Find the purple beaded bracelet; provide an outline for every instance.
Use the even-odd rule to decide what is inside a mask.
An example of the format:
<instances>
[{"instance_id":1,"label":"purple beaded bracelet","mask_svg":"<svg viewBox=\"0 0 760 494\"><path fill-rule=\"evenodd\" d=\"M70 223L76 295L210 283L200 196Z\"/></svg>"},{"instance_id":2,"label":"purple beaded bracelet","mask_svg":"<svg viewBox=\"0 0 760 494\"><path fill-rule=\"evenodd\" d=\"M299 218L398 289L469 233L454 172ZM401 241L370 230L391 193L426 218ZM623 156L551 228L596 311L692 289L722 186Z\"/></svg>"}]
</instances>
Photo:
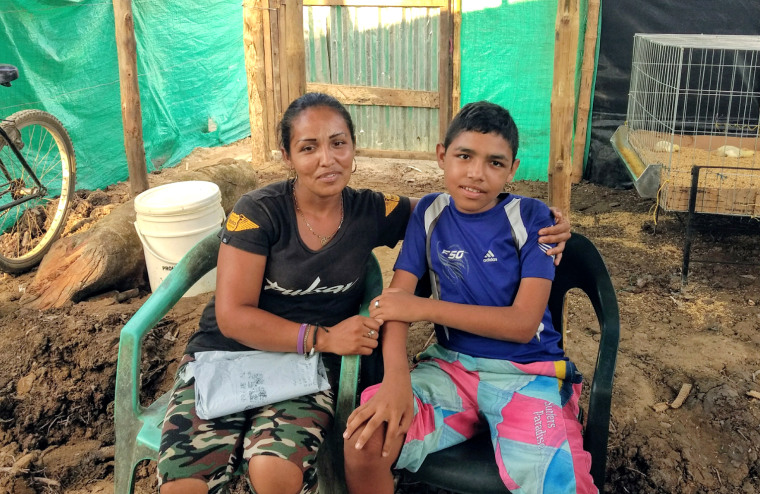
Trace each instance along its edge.
<instances>
[{"instance_id":1,"label":"purple beaded bracelet","mask_svg":"<svg viewBox=\"0 0 760 494\"><path fill-rule=\"evenodd\" d=\"M305 322L300 325L297 343L297 353L302 355L305 353L304 344L303 342L305 333L306 330L308 325Z\"/></svg>"}]
</instances>

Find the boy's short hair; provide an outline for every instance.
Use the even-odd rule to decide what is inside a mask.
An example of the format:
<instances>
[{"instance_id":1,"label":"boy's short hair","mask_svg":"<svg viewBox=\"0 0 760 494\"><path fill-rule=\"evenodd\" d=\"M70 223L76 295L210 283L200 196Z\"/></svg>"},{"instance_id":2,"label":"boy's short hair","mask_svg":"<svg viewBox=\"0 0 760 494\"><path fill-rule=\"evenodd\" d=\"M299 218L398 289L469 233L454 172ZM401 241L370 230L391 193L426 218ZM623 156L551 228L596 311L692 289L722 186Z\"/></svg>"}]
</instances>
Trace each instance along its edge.
<instances>
[{"instance_id":1,"label":"boy's short hair","mask_svg":"<svg viewBox=\"0 0 760 494\"><path fill-rule=\"evenodd\" d=\"M473 131L485 134L494 132L504 138L512 149L514 160L516 157L519 144L518 129L508 110L499 105L486 101L480 101L466 104L458 113L451 122L446 133L443 147L447 150L452 141L462 132Z\"/></svg>"}]
</instances>

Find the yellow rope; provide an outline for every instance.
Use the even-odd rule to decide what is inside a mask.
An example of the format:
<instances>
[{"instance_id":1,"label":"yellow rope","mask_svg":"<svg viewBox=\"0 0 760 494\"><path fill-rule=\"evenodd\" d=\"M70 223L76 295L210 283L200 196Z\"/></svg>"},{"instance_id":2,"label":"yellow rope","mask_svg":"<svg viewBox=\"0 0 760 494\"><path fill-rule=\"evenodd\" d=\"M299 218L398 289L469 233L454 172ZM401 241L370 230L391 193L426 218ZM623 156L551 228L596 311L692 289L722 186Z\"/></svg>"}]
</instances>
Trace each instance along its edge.
<instances>
[{"instance_id":1,"label":"yellow rope","mask_svg":"<svg viewBox=\"0 0 760 494\"><path fill-rule=\"evenodd\" d=\"M662 191L667 183L669 182L669 179L661 183L656 195L656 201L652 208L650 208L650 212L652 213L654 225L657 226L657 212L660 202L660 198Z\"/></svg>"}]
</instances>

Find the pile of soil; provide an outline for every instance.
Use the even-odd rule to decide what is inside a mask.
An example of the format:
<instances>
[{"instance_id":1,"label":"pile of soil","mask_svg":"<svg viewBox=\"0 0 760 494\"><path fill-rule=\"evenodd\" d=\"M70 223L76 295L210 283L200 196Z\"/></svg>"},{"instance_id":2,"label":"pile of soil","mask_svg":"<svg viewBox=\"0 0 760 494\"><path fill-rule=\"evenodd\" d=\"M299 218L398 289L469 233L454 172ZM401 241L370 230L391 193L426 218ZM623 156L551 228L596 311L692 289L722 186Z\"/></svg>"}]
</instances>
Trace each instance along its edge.
<instances>
[{"instance_id":1,"label":"pile of soil","mask_svg":"<svg viewBox=\"0 0 760 494\"><path fill-rule=\"evenodd\" d=\"M681 285L682 247L686 230L683 216L661 211L655 225L653 200L639 198L634 190L615 190L587 183L573 186L571 220L574 231L589 236L603 254L615 285L621 314L621 338L613 397L606 491L620 493L760 493L760 401L747 392L760 392L760 266L692 262L687 285ZM120 329L149 296L147 279L134 281L139 295L126 301L107 293L60 309L40 311L23 307L20 297L34 276L33 272L18 276L1 275L0 286L0 494L63 493L92 494L113 492L114 433L113 410L117 349ZM149 401L169 388L181 353L210 294L182 299L146 340L143 364L144 400ZM759 226L756 220L707 216L696 224L691 258L725 262L760 262ZM440 171L433 162L360 158L351 184L414 197L443 189ZM599 330L592 307L582 295L573 295L570 300L567 352L589 379L593 374ZM117 184L102 191L78 191L67 231L82 231L129 197L127 184ZM168 182L176 171L250 156L248 144L244 141L228 147L196 150L177 167L149 177L152 185ZM153 463L139 467L137 493L156 492ZM520 182L513 184L514 193L546 199L547 184ZM414 326L409 353L418 352L430 339L430 325L420 324ZM261 185L284 178L285 173L277 163L257 168ZM383 248L376 251L388 283L396 251ZM685 384L692 386L681 407L669 407Z\"/></svg>"}]
</instances>

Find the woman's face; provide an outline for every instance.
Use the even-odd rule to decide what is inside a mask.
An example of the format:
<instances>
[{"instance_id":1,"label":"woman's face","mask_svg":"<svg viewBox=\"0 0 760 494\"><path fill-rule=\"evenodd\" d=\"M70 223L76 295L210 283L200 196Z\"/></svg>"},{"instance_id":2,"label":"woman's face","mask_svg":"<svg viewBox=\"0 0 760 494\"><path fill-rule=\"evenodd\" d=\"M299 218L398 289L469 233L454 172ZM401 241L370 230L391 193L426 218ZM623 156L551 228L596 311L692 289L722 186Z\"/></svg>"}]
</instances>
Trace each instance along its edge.
<instances>
[{"instance_id":1,"label":"woman's face","mask_svg":"<svg viewBox=\"0 0 760 494\"><path fill-rule=\"evenodd\" d=\"M339 194L349 183L354 156L354 147L346 121L339 113L328 107L320 106L306 109L293 120L291 130L290 153L283 151L283 155L287 164L295 169L298 177L298 184L304 186L315 195L322 197Z\"/></svg>"}]
</instances>

